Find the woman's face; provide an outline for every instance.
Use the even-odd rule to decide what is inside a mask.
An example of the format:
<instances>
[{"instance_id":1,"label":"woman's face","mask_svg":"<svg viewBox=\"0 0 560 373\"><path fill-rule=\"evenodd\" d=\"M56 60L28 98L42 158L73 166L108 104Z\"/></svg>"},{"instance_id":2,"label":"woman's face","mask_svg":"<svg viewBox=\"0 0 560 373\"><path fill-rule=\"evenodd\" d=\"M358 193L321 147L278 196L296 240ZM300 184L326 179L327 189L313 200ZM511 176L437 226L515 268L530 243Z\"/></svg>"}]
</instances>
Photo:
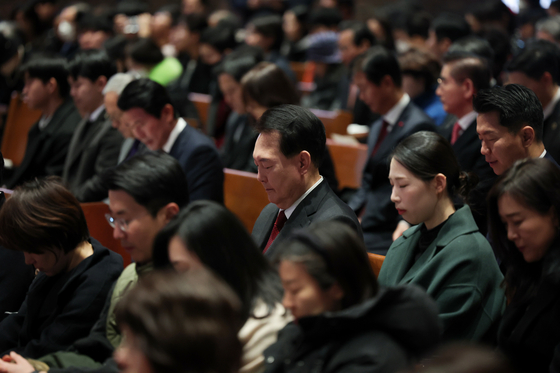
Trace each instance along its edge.
<instances>
[{"instance_id":1,"label":"woman's face","mask_svg":"<svg viewBox=\"0 0 560 373\"><path fill-rule=\"evenodd\" d=\"M174 236L169 243L168 251L169 259L174 269L179 272L185 272L189 270L199 268L204 266L196 254L188 249L182 239L177 236Z\"/></svg>"},{"instance_id":2,"label":"woman's face","mask_svg":"<svg viewBox=\"0 0 560 373\"><path fill-rule=\"evenodd\" d=\"M279 272L284 290L283 304L285 308L289 309L294 317L298 319L302 317L318 315L328 311L335 311L339 309L339 303L343 296L343 292L339 286L335 284L329 290L324 290L320 287L318 282L307 272L306 267L302 264L286 260L282 260L279 267Z\"/></svg>"},{"instance_id":3,"label":"woman's face","mask_svg":"<svg viewBox=\"0 0 560 373\"><path fill-rule=\"evenodd\" d=\"M35 269L36 269L48 276L53 276L66 271L68 264L68 255L64 253L61 249L55 249L52 251L46 250L42 253L38 254L34 253L24 252L25 262L28 265L33 265Z\"/></svg>"},{"instance_id":4,"label":"woman's face","mask_svg":"<svg viewBox=\"0 0 560 373\"><path fill-rule=\"evenodd\" d=\"M298 41L302 37L302 33L301 26L296 16L292 11L289 10L284 13L283 18L283 30L288 40L294 42Z\"/></svg>"},{"instance_id":5,"label":"woman's face","mask_svg":"<svg viewBox=\"0 0 560 373\"><path fill-rule=\"evenodd\" d=\"M122 342L118 348L114 353L114 358L121 373L155 373L149 361L139 347L135 335L128 327L124 326L123 329L123 335L124 337Z\"/></svg>"},{"instance_id":6,"label":"woman's face","mask_svg":"<svg viewBox=\"0 0 560 373\"><path fill-rule=\"evenodd\" d=\"M390 164L390 169L389 178L392 186L391 201L395 203L395 207L400 215L409 223L414 225L429 221L433 217L438 200L438 194L433 182L426 182L417 177L407 169L399 162L393 158Z\"/></svg>"},{"instance_id":7,"label":"woman's face","mask_svg":"<svg viewBox=\"0 0 560 373\"><path fill-rule=\"evenodd\" d=\"M219 87L223 95L226 102L233 110L239 114L245 114L245 105L243 99L242 89L242 85L238 82L229 74L223 73L218 76Z\"/></svg>"},{"instance_id":8,"label":"woman's face","mask_svg":"<svg viewBox=\"0 0 560 373\"><path fill-rule=\"evenodd\" d=\"M558 224L558 220L552 208L544 215L520 202L507 192L498 199L498 208L499 214L505 226L508 239L514 243L523 256L525 261L529 263L536 262L542 259L548 250L556 236Z\"/></svg>"}]
</instances>

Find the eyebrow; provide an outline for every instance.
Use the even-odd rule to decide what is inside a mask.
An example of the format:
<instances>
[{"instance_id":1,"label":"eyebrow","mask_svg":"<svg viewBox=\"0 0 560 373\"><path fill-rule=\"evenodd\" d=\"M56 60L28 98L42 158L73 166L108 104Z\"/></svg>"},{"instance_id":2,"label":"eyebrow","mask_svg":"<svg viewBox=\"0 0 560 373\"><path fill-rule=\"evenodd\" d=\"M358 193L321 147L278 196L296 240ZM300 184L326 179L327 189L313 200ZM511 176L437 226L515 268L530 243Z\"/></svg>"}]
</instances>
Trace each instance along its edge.
<instances>
[{"instance_id":1,"label":"eyebrow","mask_svg":"<svg viewBox=\"0 0 560 373\"><path fill-rule=\"evenodd\" d=\"M496 134L498 133L494 130L487 130L485 131L477 133L480 135L491 134Z\"/></svg>"},{"instance_id":2,"label":"eyebrow","mask_svg":"<svg viewBox=\"0 0 560 373\"><path fill-rule=\"evenodd\" d=\"M126 210L122 209L118 211L116 211L116 212L110 209L109 209L111 214L114 215L122 215L126 213Z\"/></svg>"},{"instance_id":3,"label":"eyebrow","mask_svg":"<svg viewBox=\"0 0 560 373\"><path fill-rule=\"evenodd\" d=\"M406 179L406 177L405 176L401 176L391 177L391 174L390 176L389 174L388 179L392 179L397 180Z\"/></svg>"},{"instance_id":4,"label":"eyebrow","mask_svg":"<svg viewBox=\"0 0 560 373\"><path fill-rule=\"evenodd\" d=\"M512 212L514 213L506 214L505 217L512 217L517 215L521 215L520 214L519 212Z\"/></svg>"}]
</instances>

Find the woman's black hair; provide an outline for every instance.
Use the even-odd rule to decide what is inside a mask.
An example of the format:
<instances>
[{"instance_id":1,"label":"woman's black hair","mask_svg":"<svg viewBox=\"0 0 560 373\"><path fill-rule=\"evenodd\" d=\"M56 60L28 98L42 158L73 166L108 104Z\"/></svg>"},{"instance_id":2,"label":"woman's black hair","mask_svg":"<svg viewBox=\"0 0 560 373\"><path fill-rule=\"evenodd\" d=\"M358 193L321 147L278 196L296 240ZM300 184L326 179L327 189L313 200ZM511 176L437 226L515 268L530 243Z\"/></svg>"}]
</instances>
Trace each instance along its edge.
<instances>
[{"instance_id":1,"label":"woman's black hair","mask_svg":"<svg viewBox=\"0 0 560 373\"><path fill-rule=\"evenodd\" d=\"M520 301L527 300L534 296L542 277L546 276L556 282L560 282L560 250L548 250L544 259L534 263L527 263L524 259L522 254L508 238L506 229L499 214L498 201L504 194L508 194L519 203L533 210L542 215L549 214L552 208L557 219L560 208L560 171L557 166L548 160L538 158L519 160L503 174L499 176L494 185L488 194L488 214L490 225L489 231L493 247L506 269L506 273L504 281L507 295L510 300L513 296ZM553 244L551 248L558 248L558 234Z\"/></svg>"},{"instance_id":2,"label":"woman's black hair","mask_svg":"<svg viewBox=\"0 0 560 373\"><path fill-rule=\"evenodd\" d=\"M447 180L447 190L449 198L453 200L453 197L457 194L467 202L470 191L475 187L478 182L478 178L475 174L462 171L450 143L442 136L434 132L428 131L420 131L408 137L399 143L388 160L395 159L417 177L425 181L430 181L438 174L444 174Z\"/></svg>"},{"instance_id":3,"label":"woman's black hair","mask_svg":"<svg viewBox=\"0 0 560 373\"><path fill-rule=\"evenodd\" d=\"M176 229L176 235L181 239L188 249L196 255L204 265L212 270L231 286L243 303L243 309L245 317L254 316L252 312L259 301L264 302L272 311L282 299L282 290L277 272L262 254L243 225L236 216L220 204L206 200L192 202L186 209L180 212L172 226L162 232L156 239L154 252L158 251L157 258L157 267L166 265L161 256L161 247L173 237L172 230Z\"/></svg>"},{"instance_id":4,"label":"woman's black hair","mask_svg":"<svg viewBox=\"0 0 560 373\"><path fill-rule=\"evenodd\" d=\"M341 303L341 309L345 309L358 304L376 295L378 290L378 284L369 262L366 250L363 242L352 228L341 222L329 221L314 223L306 229L294 232L283 245L282 250L274 257L274 262L278 264L284 260L303 264L308 272L318 283L323 290L327 290L335 284L339 285L344 293Z\"/></svg>"}]
</instances>

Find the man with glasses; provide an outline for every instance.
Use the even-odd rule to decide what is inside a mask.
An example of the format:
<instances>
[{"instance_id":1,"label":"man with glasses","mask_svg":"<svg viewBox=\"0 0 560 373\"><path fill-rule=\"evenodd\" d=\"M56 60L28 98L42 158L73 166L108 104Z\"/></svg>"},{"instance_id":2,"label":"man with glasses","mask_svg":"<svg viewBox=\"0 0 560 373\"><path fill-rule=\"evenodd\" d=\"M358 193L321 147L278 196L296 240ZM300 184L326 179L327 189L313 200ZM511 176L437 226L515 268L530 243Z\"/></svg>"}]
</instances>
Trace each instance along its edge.
<instances>
[{"instance_id":1,"label":"man with glasses","mask_svg":"<svg viewBox=\"0 0 560 373\"><path fill-rule=\"evenodd\" d=\"M119 109L123 111L121 122L130 128L134 137L139 140L149 149L153 151L158 151L162 150L178 160L185 173L189 188L188 192L191 200L207 199L223 203L223 184L224 180L223 167L219 154L212 140L194 128L189 126L183 118L178 118L170 98L165 88L162 85L146 78L130 82L122 92L117 104Z\"/></svg>"},{"instance_id":2,"label":"man with glasses","mask_svg":"<svg viewBox=\"0 0 560 373\"><path fill-rule=\"evenodd\" d=\"M178 214L180 208L186 205L189 199L186 178L178 162L167 154L159 153L149 153L136 156L105 172L102 176L102 181L109 191L109 205L111 213L106 215L108 222L114 229L114 236L130 254L134 262L125 268L115 285L98 320L87 337L77 341L66 351L60 351L43 357L39 360L46 365L33 367L18 355L13 356L15 364L6 364L8 372L33 372L36 368L40 371L48 370L52 372L114 372L119 371L112 357L113 352L120 344L122 339L121 332L116 326L115 307L126 291L135 285L139 277L151 272L154 240L159 231L173 218Z\"/></svg>"},{"instance_id":3,"label":"man with glasses","mask_svg":"<svg viewBox=\"0 0 560 373\"><path fill-rule=\"evenodd\" d=\"M468 172L472 172L478 176L479 184L470 196L469 204L480 231L485 234L487 230L485 197L496 176L480 152L480 143L476 129L477 114L473 107L473 97L481 90L489 87L492 76L487 61L474 55L460 52L450 52L443 57L444 63L438 81L439 85L436 92L440 99L446 112L458 118L456 122L447 124L440 128L440 132L451 144L462 170Z\"/></svg>"}]
</instances>

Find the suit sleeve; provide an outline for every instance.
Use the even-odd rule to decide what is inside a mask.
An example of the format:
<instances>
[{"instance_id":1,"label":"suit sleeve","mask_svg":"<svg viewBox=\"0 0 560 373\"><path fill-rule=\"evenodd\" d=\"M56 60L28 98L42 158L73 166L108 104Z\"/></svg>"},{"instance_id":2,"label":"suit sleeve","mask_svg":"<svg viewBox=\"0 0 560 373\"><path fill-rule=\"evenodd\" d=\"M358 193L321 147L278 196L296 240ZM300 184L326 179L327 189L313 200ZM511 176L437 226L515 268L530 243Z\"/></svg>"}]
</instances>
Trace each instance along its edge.
<instances>
[{"instance_id":1,"label":"suit sleeve","mask_svg":"<svg viewBox=\"0 0 560 373\"><path fill-rule=\"evenodd\" d=\"M65 161L68 151L70 142L73 134L71 133L66 133L58 136L52 150L49 155L49 159L46 160L45 167L45 171L47 175L51 175L62 176Z\"/></svg>"},{"instance_id":2,"label":"suit sleeve","mask_svg":"<svg viewBox=\"0 0 560 373\"><path fill-rule=\"evenodd\" d=\"M205 199L212 200L218 202L223 203L223 184L224 180L223 167L217 151L210 146L203 145L196 148L187 160L188 166L185 170L189 189L189 201Z\"/></svg>"},{"instance_id":3,"label":"suit sleeve","mask_svg":"<svg viewBox=\"0 0 560 373\"><path fill-rule=\"evenodd\" d=\"M73 190L74 194L80 202L87 202L100 201L107 197L107 191L101 181L101 174L107 169L117 165L120 149L123 139L120 133L115 128L110 128L100 141L98 155L95 162L95 174L89 179Z\"/></svg>"}]
</instances>

